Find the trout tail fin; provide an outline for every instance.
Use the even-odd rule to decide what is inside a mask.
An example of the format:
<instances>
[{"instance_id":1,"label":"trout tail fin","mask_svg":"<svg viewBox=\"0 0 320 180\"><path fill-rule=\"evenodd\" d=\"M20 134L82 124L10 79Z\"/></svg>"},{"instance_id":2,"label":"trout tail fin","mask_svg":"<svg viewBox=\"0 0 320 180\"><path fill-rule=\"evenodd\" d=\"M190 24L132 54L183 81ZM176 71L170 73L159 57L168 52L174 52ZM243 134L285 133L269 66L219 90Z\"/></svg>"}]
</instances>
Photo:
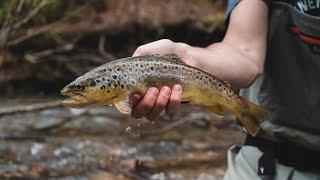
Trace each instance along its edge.
<instances>
[{"instance_id":1,"label":"trout tail fin","mask_svg":"<svg viewBox=\"0 0 320 180\"><path fill-rule=\"evenodd\" d=\"M235 113L236 116L247 131L249 133L253 136L255 137L259 132L261 128L259 124L263 122L266 118L268 118L271 114L269 111L264 108L257 105L245 99L242 100L244 100L243 102L239 104L239 107Z\"/></svg>"}]
</instances>

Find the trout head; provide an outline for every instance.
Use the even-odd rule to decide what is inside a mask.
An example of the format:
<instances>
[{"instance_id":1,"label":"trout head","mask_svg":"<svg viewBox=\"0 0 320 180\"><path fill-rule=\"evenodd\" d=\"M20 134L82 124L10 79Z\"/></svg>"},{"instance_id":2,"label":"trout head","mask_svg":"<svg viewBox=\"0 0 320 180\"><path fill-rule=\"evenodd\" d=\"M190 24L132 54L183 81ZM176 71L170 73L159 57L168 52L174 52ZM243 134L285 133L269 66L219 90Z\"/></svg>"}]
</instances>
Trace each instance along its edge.
<instances>
[{"instance_id":1,"label":"trout head","mask_svg":"<svg viewBox=\"0 0 320 180\"><path fill-rule=\"evenodd\" d=\"M94 77L85 75L78 78L71 83L64 87L60 92L60 94L65 96L69 96L70 98L63 101L63 104L67 106L75 108L79 108L94 104L101 104L105 105L107 104L111 104L113 99L117 97L116 91L111 87L110 86L110 79L104 77L98 76Z\"/></svg>"}]
</instances>

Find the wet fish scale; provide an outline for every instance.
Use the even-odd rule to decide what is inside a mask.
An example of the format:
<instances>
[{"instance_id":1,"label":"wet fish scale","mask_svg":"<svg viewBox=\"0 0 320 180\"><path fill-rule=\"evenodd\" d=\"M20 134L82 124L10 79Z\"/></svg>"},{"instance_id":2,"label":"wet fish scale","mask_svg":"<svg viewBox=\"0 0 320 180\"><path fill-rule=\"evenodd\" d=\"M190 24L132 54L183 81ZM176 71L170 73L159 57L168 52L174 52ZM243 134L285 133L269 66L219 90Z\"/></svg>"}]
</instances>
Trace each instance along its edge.
<instances>
[{"instance_id":1,"label":"wet fish scale","mask_svg":"<svg viewBox=\"0 0 320 180\"><path fill-rule=\"evenodd\" d=\"M176 55L154 55L153 56L135 57L120 59L107 63L88 72L71 83L62 90L60 94L68 95L74 99L66 101L65 104L74 107L84 106L97 103L104 104L108 104L112 102L121 112L130 115L132 108L130 104L130 96L134 93L144 94L148 88L153 87L160 88L164 86L172 87L176 84L180 84L183 89L182 100L190 102L194 104L200 105L217 114L223 115L225 109L230 110L240 121L251 135L256 136L260 129L259 123L270 115L268 111L237 95L226 83L207 73L199 69L182 63Z\"/></svg>"}]
</instances>

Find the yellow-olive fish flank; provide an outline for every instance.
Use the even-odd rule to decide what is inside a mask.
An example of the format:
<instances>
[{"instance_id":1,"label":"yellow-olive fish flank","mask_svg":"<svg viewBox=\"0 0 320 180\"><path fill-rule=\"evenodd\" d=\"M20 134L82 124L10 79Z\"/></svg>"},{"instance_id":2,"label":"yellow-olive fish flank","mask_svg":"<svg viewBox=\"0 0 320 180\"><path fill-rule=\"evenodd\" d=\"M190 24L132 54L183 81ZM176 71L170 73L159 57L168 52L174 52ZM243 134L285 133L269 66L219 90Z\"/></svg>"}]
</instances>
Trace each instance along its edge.
<instances>
[{"instance_id":1,"label":"yellow-olive fish flank","mask_svg":"<svg viewBox=\"0 0 320 180\"><path fill-rule=\"evenodd\" d=\"M265 119L270 116L269 112L263 108L258 106L235 93L227 84L213 76L197 68L183 64L176 55L154 55L152 56L145 56L125 58L109 62L94 69L81 76L61 90L61 94L70 96L71 98L62 102L67 106L72 107L82 107L94 104L108 105L113 103L122 113L130 115L132 108L130 104L130 95L134 93L144 94L148 88L153 87L160 88L164 86L172 87L176 84L181 84L183 91L182 100L204 107L210 111L219 115L223 115L226 108L233 113L252 136L256 136L260 129L259 124Z\"/></svg>"}]
</instances>

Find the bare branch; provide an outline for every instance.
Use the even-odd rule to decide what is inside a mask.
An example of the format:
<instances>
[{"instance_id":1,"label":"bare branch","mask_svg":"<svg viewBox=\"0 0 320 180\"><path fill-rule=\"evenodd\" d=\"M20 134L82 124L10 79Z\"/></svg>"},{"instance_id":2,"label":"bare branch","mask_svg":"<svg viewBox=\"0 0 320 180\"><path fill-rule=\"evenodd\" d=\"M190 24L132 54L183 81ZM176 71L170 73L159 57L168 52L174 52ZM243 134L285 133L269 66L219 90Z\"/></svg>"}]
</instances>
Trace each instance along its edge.
<instances>
[{"instance_id":1,"label":"bare branch","mask_svg":"<svg viewBox=\"0 0 320 180\"><path fill-rule=\"evenodd\" d=\"M98 49L100 54L105 58L110 59L110 58L113 59L114 57L109 53L105 51L105 45L106 37L103 33L103 35L100 35L99 40Z\"/></svg>"},{"instance_id":2,"label":"bare branch","mask_svg":"<svg viewBox=\"0 0 320 180\"><path fill-rule=\"evenodd\" d=\"M30 11L28 15L26 15L26 17L19 21L14 24L13 24L12 28L13 26L13 29L16 29L20 27L26 23L36 15L37 15L41 8L50 3L52 1L50 0L42 0L34 9Z\"/></svg>"},{"instance_id":3,"label":"bare branch","mask_svg":"<svg viewBox=\"0 0 320 180\"><path fill-rule=\"evenodd\" d=\"M25 1L26 0L20 0L18 4L16 9L16 13L20 13L23 5Z\"/></svg>"},{"instance_id":4,"label":"bare branch","mask_svg":"<svg viewBox=\"0 0 320 180\"><path fill-rule=\"evenodd\" d=\"M74 48L74 44L72 43L68 43L53 49L49 49L42 51L34 53L28 53L25 55L25 59L33 63L37 63L39 59L40 59L53 55L53 54L63 52L70 51Z\"/></svg>"},{"instance_id":5,"label":"bare branch","mask_svg":"<svg viewBox=\"0 0 320 180\"><path fill-rule=\"evenodd\" d=\"M7 46L13 46L18 44L26 40L34 37L41 34L45 33L49 31L56 26L60 24L61 24L62 21L58 21L51 24L41 27L37 27L28 29L26 34L25 35L13 40L9 41L7 44Z\"/></svg>"}]
</instances>

